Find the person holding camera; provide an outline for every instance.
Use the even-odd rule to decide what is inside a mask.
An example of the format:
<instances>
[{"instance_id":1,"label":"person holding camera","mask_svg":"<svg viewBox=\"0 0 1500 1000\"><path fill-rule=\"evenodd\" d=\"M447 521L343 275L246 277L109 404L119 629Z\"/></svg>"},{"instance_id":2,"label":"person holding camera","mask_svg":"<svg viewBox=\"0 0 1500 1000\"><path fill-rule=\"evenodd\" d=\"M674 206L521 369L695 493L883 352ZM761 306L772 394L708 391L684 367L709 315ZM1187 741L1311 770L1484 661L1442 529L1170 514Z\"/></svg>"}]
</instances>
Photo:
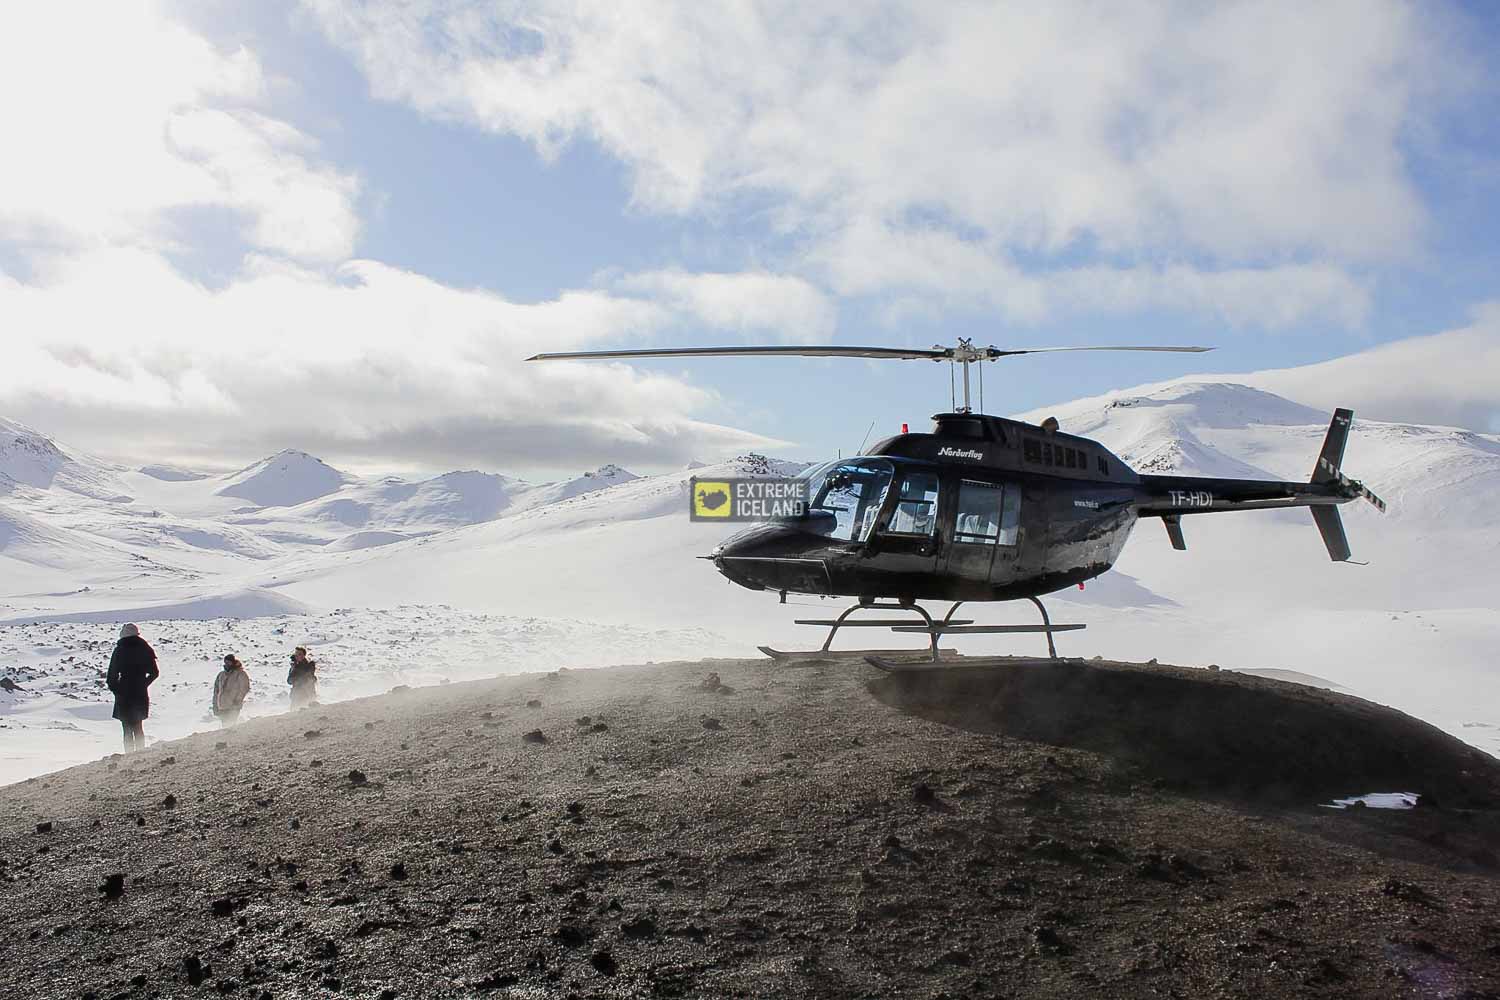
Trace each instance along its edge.
<instances>
[{"instance_id":1,"label":"person holding camera","mask_svg":"<svg viewBox=\"0 0 1500 1000\"><path fill-rule=\"evenodd\" d=\"M287 677L287 683L291 686L290 706L293 710L316 704L317 696L316 662L308 657L305 647L297 646L291 657L291 665Z\"/></svg>"}]
</instances>

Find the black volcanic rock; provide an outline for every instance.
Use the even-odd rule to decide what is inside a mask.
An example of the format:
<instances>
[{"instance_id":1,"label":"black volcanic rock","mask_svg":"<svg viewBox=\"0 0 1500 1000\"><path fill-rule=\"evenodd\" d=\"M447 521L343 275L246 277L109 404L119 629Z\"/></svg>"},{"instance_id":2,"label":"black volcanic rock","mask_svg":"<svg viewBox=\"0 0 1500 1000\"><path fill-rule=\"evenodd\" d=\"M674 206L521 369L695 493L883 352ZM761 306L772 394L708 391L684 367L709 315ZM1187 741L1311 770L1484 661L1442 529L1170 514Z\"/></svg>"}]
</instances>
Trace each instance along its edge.
<instances>
[{"instance_id":1,"label":"black volcanic rock","mask_svg":"<svg viewBox=\"0 0 1500 1000\"><path fill-rule=\"evenodd\" d=\"M1383 996L1410 993L1436 968L1444 996L1484 996L1500 978L1499 763L1424 724L1347 696L1225 672L1064 660L1040 669L1006 664L901 679L854 665L721 660L557 674L538 720L565 719L544 750L475 724L482 708L523 704L540 686L534 676L455 684L321 707L316 716L266 717L233 731L232 752L211 753L217 733L174 743L177 765L158 771L149 754L73 767L42 782L0 787L0 916L13 945L0 965L0 996L330 996L415 998L478 995L679 997L1012 996L1053 1000L1083 996ZM1318 810L1320 801L1376 790L1416 791L1444 808ZM741 694L721 699L701 684L710 671ZM380 770L356 795L350 770ZM317 770L302 733L318 724ZM175 814L151 807L182 791ZM47 816L58 829L42 838L32 831Z\"/></svg>"}]
</instances>

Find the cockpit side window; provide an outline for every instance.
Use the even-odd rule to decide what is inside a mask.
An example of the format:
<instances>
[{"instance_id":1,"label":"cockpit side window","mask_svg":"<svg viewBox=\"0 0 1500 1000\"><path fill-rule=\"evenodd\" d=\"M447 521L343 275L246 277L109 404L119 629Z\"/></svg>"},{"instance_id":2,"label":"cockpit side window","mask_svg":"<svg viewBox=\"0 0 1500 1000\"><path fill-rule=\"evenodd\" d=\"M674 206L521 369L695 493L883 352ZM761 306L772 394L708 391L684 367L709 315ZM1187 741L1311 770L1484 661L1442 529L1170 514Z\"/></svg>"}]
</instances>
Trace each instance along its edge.
<instances>
[{"instance_id":1,"label":"cockpit side window","mask_svg":"<svg viewBox=\"0 0 1500 1000\"><path fill-rule=\"evenodd\" d=\"M834 461L802 474L809 480L809 508L804 523L809 530L837 540L861 542L867 539L887 495L894 470L891 463L882 459L864 458L844 462Z\"/></svg>"},{"instance_id":2,"label":"cockpit side window","mask_svg":"<svg viewBox=\"0 0 1500 1000\"><path fill-rule=\"evenodd\" d=\"M931 536L935 533L937 520L938 478L935 472L922 470L908 470L901 474L898 497L887 528L888 533Z\"/></svg>"}]
</instances>

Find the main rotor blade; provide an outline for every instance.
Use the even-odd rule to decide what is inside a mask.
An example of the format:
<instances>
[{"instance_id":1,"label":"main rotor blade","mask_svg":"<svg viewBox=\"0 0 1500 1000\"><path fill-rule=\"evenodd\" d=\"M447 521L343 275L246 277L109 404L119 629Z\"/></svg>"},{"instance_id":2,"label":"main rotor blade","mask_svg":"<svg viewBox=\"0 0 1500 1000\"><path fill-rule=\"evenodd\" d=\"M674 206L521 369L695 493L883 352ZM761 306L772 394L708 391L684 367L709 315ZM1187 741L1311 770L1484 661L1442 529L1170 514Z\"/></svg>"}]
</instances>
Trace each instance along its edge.
<instances>
[{"instance_id":1,"label":"main rotor blade","mask_svg":"<svg viewBox=\"0 0 1500 1000\"><path fill-rule=\"evenodd\" d=\"M533 361L711 356L789 356L940 360L950 356L950 351L943 349L915 349L874 347L815 346L748 346L738 347L669 348L665 349L596 351L538 354L526 360Z\"/></svg>"},{"instance_id":2,"label":"main rotor blade","mask_svg":"<svg viewBox=\"0 0 1500 1000\"><path fill-rule=\"evenodd\" d=\"M988 348L986 352L988 357L992 359L1007 356L1037 353L1086 351L1120 351L1202 353L1215 350L1211 347L1191 346L1078 346L1074 347L1050 347L1023 349L1008 349Z\"/></svg>"}]
</instances>

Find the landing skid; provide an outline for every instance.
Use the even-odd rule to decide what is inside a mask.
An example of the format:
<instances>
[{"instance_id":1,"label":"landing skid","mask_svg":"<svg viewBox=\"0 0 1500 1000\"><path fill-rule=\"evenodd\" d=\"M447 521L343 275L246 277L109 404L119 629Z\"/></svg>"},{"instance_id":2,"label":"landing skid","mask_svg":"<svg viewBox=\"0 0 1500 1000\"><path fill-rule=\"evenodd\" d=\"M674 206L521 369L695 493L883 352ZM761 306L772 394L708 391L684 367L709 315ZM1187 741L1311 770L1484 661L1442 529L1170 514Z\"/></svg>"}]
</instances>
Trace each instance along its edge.
<instances>
[{"instance_id":1,"label":"landing skid","mask_svg":"<svg viewBox=\"0 0 1500 1000\"><path fill-rule=\"evenodd\" d=\"M940 649L938 644L942 635L1040 633L1047 635L1048 662L1058 659L1052 635L1056 632L1081 630L1087 626L1080 624L1052 624L1045 608L1037 597L1026 598L1036 605L1042 615L1043 625L977 625L970 619L955 619L954 615L965 602L955 602L941 620L934 620L926 610L914 602L895 602L863 599L831 620L816 619L796 620L796 624L828 627L830 632L819 650L785 651L766 646L759 647L764 654L779 662L798 660L837 660L863 659L882 669L944 669L943 657L957 658L960 654L950 649ZM840 628L851 627L887 628L894 632L925 634L931 638L928 650L912 649L832 650L831 645ZM855 612L870 610L897 611L918 616L923 624L916 624L907 619L881 619L848 620ZM926 657L913 663L911 657Z\"/></svg>"},{"instance_id":2,"label":"landing skid","mask_svg":"<svg viewBox=\"0 0 1500 1000\"><path fill-rule=\"evenodd\" d=\"M896 674L950 672L957 670L972 670L1000 666L1018 668L1046 666L1064 662L1066 658L1044 657L997 657L965 658L960 662L934 662L930 660L896 660L872 652L864 658L869 664L887 673Z\"/></svg>"},{"instance_id":3,"label":"landing skid","mask_svg":"<svg viewBox=\"0 0 1500 1000\"><path fill-rule=\"evenodd\" d=\"M897 657L917 657L930 658L930 650L908 648L894 649L822 650L792 651L779 650L768 646L761 646L757 648L767 656L778 661L827 661L858 660L879 657L895 662ZM938 651L941 658L956 658L961 655L955 650L943 648Z\"/></svg>"}]
</instances>

